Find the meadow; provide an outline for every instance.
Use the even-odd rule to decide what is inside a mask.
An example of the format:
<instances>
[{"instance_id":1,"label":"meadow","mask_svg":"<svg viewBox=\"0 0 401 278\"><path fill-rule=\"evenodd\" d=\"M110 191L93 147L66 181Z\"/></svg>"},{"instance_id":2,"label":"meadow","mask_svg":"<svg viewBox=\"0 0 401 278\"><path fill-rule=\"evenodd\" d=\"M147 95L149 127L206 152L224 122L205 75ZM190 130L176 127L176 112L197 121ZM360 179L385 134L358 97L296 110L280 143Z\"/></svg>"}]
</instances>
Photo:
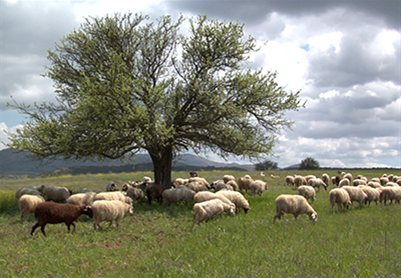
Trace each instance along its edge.
<instances>
[{"instance_id":1,"label":"meadow","mask_svg":"<svg viewBox=\"0 0 401 278\"><path fill-rule=\"evenodd\" d=\"M8 179L0 179L0 277L401 277L401 204L374 205L362 207L355 206L344 213L331 208L328 199L328 191L320 190L313 205L319 216L317 223L313 223L304 215L295 220L291 215L286 215L282 221L272 222L275 211L274 200L280 193L297 193L292 188L285 186L284 179L287 174L314 174L318 176L324 171L289 171L265 172L266 176L262 178L267 181L269 188L262 196L247 196L252 209L245 215L242 211L234 217L223 216L192 228L192 205L180 204L167 207L157 204L134 204L134 215L124 218L119 227L110 227L104 222L102 231L93 231L92 220L83 218L78 221L75 233L68 233L65 224L49 225L45 228L48 236L44 237L39 231L33 236L28 235L34 222L33 216L21 223L14 193L19 187L45 184L66 186L71 189L86 188L102 190L110 180L120 184L129 180L139 180L144 176L153 176L150 172L86 175ZM197 172L211 182L227 174L234 174L237 178L247 172L219 171ZM369 178L382 175L384 170L360 170L351 172L355 175L362 174ZM174 172L173 177L187 177L187 172ZM258 172L248 172L255 178L261 178ZM390 173L401 176L401 169ZM280 175L278 179L271 178L269 174ZM326 171L331 176L337 171Z\"/></svg>"}]
</instances>

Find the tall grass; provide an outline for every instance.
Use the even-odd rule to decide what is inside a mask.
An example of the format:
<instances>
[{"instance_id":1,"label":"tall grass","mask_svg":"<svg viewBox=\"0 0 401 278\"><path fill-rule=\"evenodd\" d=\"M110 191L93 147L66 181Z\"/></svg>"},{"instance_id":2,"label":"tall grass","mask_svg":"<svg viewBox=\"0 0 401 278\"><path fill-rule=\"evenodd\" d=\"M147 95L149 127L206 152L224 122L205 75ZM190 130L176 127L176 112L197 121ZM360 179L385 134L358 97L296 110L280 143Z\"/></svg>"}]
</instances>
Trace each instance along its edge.
<instances>
[{"instance_id":1,"label":"tall grass","mask_svg":"<svg viewBox=\"0 0 401 278\"><path fill-rule=\"evenodd\" d=\"M46 229L48 237L43 237L39 232L32 237L28 234L33 224L33 219L21 223L17 214L5 213L16 209L13 191L1 191L0 200L8 200L9 208L0 213L0 276L7 277L207 277L401 277L401 205L374 205L360 208L356 207L343 213L331 209L328 200L328 191L320 190L313 205L319 215L318 223L313 223L304 215L295 220L289 214L273 225L274 199L279 193L296 193L292 189L282 185L287 172L279 172L281 179L266 178L270 189L261 196L247 196L252 208L246 215L242 212L234 217L224 216L192 228L192 217L191 205L182 204L165 207L155 204L135 204L133 216L126 217L121 223L119 228L114 227L108 228L106 223L102 224L103 230L94 232L91 220L83 218L78 222L75 233L67 233L66 225L48 225ZM101 182L111 180L122 180L128 177L142 178L144 172L121 175L104 175L101 179L96 175L62 177L50 184L81 186L79 179L96 187ZM199 173L209 180L217 179L226 172L213 171ZM48 183L47 177L28 182L32 184ZM371 177L383 174L365 171L364 175ZM26 180L14 183L14 188L27 184ZM174 173L174 176L186 176L188 173ZM243 174L235 171L234 175L239 176ZM251 173L255 178L260 173Z\"/></svg>"}]
</instances>

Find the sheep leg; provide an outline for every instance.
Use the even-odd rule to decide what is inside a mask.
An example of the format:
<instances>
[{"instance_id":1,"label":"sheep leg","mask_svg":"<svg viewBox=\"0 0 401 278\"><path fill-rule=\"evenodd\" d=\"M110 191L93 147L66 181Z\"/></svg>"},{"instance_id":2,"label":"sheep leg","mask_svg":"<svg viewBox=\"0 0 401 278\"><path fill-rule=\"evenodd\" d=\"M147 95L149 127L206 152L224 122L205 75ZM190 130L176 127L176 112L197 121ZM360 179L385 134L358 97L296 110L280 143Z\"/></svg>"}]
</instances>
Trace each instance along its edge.
<instances>
[{"instance_id":1,"label":"sheep leg","mask_svg":"<svg viewBox=\"0 0 401 278\"><path fill-rule=\"evenodd\" d=\"M39 227L39 223L38 222L32 227L30 235L31 234L32 236L37 227Z\"/></svg>"},{"instance_id":2,"label":"sheep leg","mask_svg":"<svg viewBox=\"0 0 401 278\"><path fill-rule=\"evenodd\" d=\"M41 232L42 232L44 236L46 236L45 229L46 224L44 225L42 225L41 228Z\"/></svg>"}]
</instances>

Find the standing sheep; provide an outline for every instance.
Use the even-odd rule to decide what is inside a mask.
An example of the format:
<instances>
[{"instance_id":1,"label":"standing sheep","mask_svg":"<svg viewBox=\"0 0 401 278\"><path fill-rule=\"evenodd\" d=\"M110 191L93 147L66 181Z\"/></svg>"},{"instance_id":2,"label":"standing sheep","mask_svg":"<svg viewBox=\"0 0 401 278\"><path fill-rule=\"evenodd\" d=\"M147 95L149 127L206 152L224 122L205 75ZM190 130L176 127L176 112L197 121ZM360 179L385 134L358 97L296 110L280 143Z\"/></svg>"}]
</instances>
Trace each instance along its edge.
<instances>
[{"instance_id":1,"label":"standing sheep","mask_svg":"<svg viewBox=\"0 0 401 278\"><path fill-rule=\"evenodd\" d=\"M294 184L297 188L298 187L302 185L307 185L307 181L305 177L298 175L297 174L294 178Z\"/></svg>"},{"instance_id":2,"label":"standing sheep","mask_svg":"<svg viewBox=\"0 0 401 278\"><path fill-rule=\"evenodd\" d=\"M56 202L65 203L67 199L71 194L71 192L65 187L51 186L43 185L38 188L38 190L42 195L46 201L52 201Z\"/></svg>"},{"instance_id":3,"label":"standing sheep","mask_svg":"<svg viewBox=\"0 0 401 278\"><path fill-rule=\"evenodd\" d=\"M304 197L309 201L312 202L314 201L316 196L316 192L314 188L314 187L306 185L302 185L300 186L299 186L297 190L298 190L299 195L303 196Z\"/></svg>"},{"instance_id":4,"label":"standing sheep","mask_svg":"<svg viewBox=\"0 0 401 278\"><path fill-rule=\"evenodd\" d=\"M34 187L32 188L26 187L22 187L17 190L15 194L15 198L18 199L23 195L30 195L41 196L41 192L38 191L38 188Z\"/></svg>"},{"instance_id":5,"label":"standing sheep","mask_svg":"<svg viewBox=\"0 0 401 278\"><path fill-rule=\"evenodd\" d=\"M232 175L224 175L223 178L224 183L227 183L232 180L234 181L237 179Z\"/></svg>"},{"instance_id":6,"label":"standing sheep","mask_svg":"<svg viewBox=\"0 0 401 278\"><path fill-rule=\"evenodd\" d=\"M345 189L341 188L335 188L329 191L329 198L332 209L333 208L336 203L339 209L349 209L352 204L350 197L348 193Z\"/></svg>"},{"instance_id":7,"label":"standing sheep","mask_svg":"<svg viewBox=\"0 0 401 278\"><path fill-rule=\"evenodd\" d=\"M327 190L328 183L327 185L322 179L318 178L312 178L308 180L308 185L314 187L315 189L316 187L318 191L319 190L321 186L326 190Z\"/></svg>"},{"instance_id":8,"label":"standing sheep","mask_svg":"<svg viewBox=\"0 0 401 278\"><path fill-rule=\"evenodd\" d=\"M253 181L252 177L248 175L244 175L246 176L241 177L238 181L239 190L244 191L246 191L250 189L250 185Z\"/></svg>"},{"instance_id":9,"label":"standing sheep","mask_svg":"<svg viewBox=\"0 0 401 278\"><path fill-rule=\"evenodd\" d=\"M96 230L97 228L101 229L100 223L104 221L109 221L109 227L111 226L113 221L115 222L117 227L119 226L119 221L128 213L133 215L133 210L132 205L122 202L118 200L110 200L112 201L104 200L98 200L93 203L92 207L94 223L94 229Z\"/></svg>"},{"instance_id":10,"label":"standing sheep","mask_svg":"<svg viewBox=\"0 0 401 278\"><path fill-rule=\"evenodd\" d=\"M183 202L192 202L195 194L195 191L182 187L184 188L172 188L164 190L162 194L163 204L167 206L174 203Z\"/></svg>"},{"instance_id":11,"label":"standing sheep","mask_svg":"<svg viewBox=\"0 0 401 278\"><path fill-rule=\"evenodd\" d=\"M367 197L366 193L364 193L362 189L357 187L349 186L343 186L342 188L346 190L350 196L351 202L355 202L354 201L358 202L361 207L366 201Z\"/></svg>"},{"instance_id":12,"label":"standing sheep","mask_svg":"<svg viewBox=\"0 0 401 278\"><path fill-rule=\"evenodd\" d=\"M287 177L286 175L285 181L287 186L294 186L294 176L292 176L288 175Z\"/></svg>"},{"instance_id":13,"label":"standing sheep","mask_svg":"<svg viewBox=\"0 0 401 278\"><path fill-rule=\"evenodd\" d=\"M359 185L358 187L362 189L362 190L367 196L366 201L365 199L365 204L371 205L370 204L373 200L377 205L380 199L380 193L377 189L370 187L366 185Z\"/></svg>"},{"instance_id":14,"label":"standing sheep","mask_svg":"<svg viewBox=\"0 0 401 278\"><path fill-rule=\"evenodd\" d=\"M267 186L266 182L265 182L261 180L255 180L250 183L249 187L251 194L255 195L256 194L260 195L265 191L267 190Z\"/></svg>"},{"instance_id":15,"label":"standing sheep","mask_svg":"<svg viewBox=\"0 0 401 278\"><path fill-rule=\"evenodd\" d=\"M118 200L122 202L125 202L129 204L132 204L132 200L130 197L126 196L121 192L117 191L113 191L115 192L101 192L96 194L93 200L93 201L102 200Z\"/></svg>"},{"instance_id":16,"label":"standing sheep","mask_svg":"<svg viewBox=\"0 0 401 278\"><path fill-rule=\"evenodd\" d=\"M45 228L46 224L51 224L66 223L68 231L70 231L70 226L72 225L75 232L75 226L74 222L83 214L87 215L91 218L93 216L91 207L85 206L80 206L69 204L64 204L56 203L52 201L47 201L37 205L35 211L35 217L37 221L32 228L30 233L32 236L34 232L40 225L42 234L46 237Z\"/></svg>"},{"instance_id":17,"label":"standing sheep","mask_svg":"<svg viewBox=\"0 0 401 278\"><path fill-rule=\"evenodd\" d=\"M277 219L281 219L284 213L294 214L295 219L301 214L307 214L309 217L309 219L316 222L317 220L317 213L303 196L299 195L281 194L275 199L276 209L276 213L274 217L273 222Z\"/></svg>"},{"instance_id":18,"label":"standing sheep","mask_svg":"<svg viewBox=\"0 0 401 278\"><path fill-rule=\"evenodd\" d=\"M228 198L221 194L217 194L212 192L206 191L202 191L195 194L193 199L195 203L199 203L210 200L214 199L218 199L231 206L235 209L237 209L236 208L235 204L228 199Z\"/></svg>"},{"instance_id":19,"label":"standing sheep","mask_svg":"<svg viewBox=\"0 0 401 278\"><path fill-rule=\"evenodd\" d=\"M21 215L21 221L23 221L24 217L25 217L30 213L34 213L35 210L38 204L42 203L45 201L41 196L31 195L23 195L19 198L18 202Z\"/></svg>"},{"instance_id":20,"label":"standing sheep","mask_svg":"<svg viewBox=\"0 0 401 278\"><path fill-rule=\"evenodd\" d=\"M194 204L193 209L194 214L194 218L193 223L195 224L199 224L204 221L206 222L216 216L221 215L224 211L228 212L229 215L235 215L235 209L231 206L225 203L219 199L214 199L210 200L199 203Z\"/></svg>"},{"instance_id":21,"label":"standing sheep","mask_svg":"<svg viewBox=\"0 0 401 278\"><path fill-rule=\"evenodd\" d=\"M79 205L83 205L87 206L92 204L96 195L96 193L94 192L88 192L86 193L78 193L74 194L67 198L67 203L72 204Z\"/></svg>"},{"instance_id":22,"label":"standing sheep","mask_svg":"<svg viewBox=\"0 0 401 278\"><path fill-rule=\"evenodd\" d=\"M221 190L221 191L216 192L215 194L224 196L225 197L229 200L235 205L237 210L242 209L243 209L246 214L250 208L249 202L247 200L240 192L236 191Z\"/></svg>"}]
</instances>

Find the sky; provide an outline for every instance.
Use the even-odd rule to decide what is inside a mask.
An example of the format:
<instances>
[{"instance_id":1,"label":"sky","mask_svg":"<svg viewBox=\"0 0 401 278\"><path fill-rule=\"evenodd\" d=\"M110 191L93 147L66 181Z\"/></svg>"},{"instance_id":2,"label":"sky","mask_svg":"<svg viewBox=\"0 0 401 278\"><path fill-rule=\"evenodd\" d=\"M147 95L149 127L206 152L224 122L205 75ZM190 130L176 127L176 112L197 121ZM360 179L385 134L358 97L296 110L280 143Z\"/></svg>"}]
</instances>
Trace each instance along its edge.
<instances>
[{"instance_id":1,"label":"sky","mask_svg":"<svg viewBox=\"0 0 401 278\"><path fill-rule=\"evenodd\" d=\"M29 104L55 100L51 79L43 77L48 65L47 52L66 35L79 27L85 18L103 16L107 14L132 12L146 14L155 20L162 15L193 17L206 14L211 19L243 23L246 34L256 38L259 51L251 56L249 63L256 68L261 68L265 71L278 71L277 82L289 91L301 91L301 99L306 103L304 109L286 114L289 119L294 121L292 128L283 130L278 137L277 143L268 159L278 163L279 168L299 163L308 156L316 159L322 167L401 167L401 0L337 0L256 0L178 0L172 1L150 0L145 1L107 0L47 0L34 1L0 0L0 149L5 148L8 141L7 136L29 120L8 105L14 101ZM207 159L222 160L212 154L205 154ZM245 162L239 157L230 157L229 161Z\"/></svg>"}]
</instances>

